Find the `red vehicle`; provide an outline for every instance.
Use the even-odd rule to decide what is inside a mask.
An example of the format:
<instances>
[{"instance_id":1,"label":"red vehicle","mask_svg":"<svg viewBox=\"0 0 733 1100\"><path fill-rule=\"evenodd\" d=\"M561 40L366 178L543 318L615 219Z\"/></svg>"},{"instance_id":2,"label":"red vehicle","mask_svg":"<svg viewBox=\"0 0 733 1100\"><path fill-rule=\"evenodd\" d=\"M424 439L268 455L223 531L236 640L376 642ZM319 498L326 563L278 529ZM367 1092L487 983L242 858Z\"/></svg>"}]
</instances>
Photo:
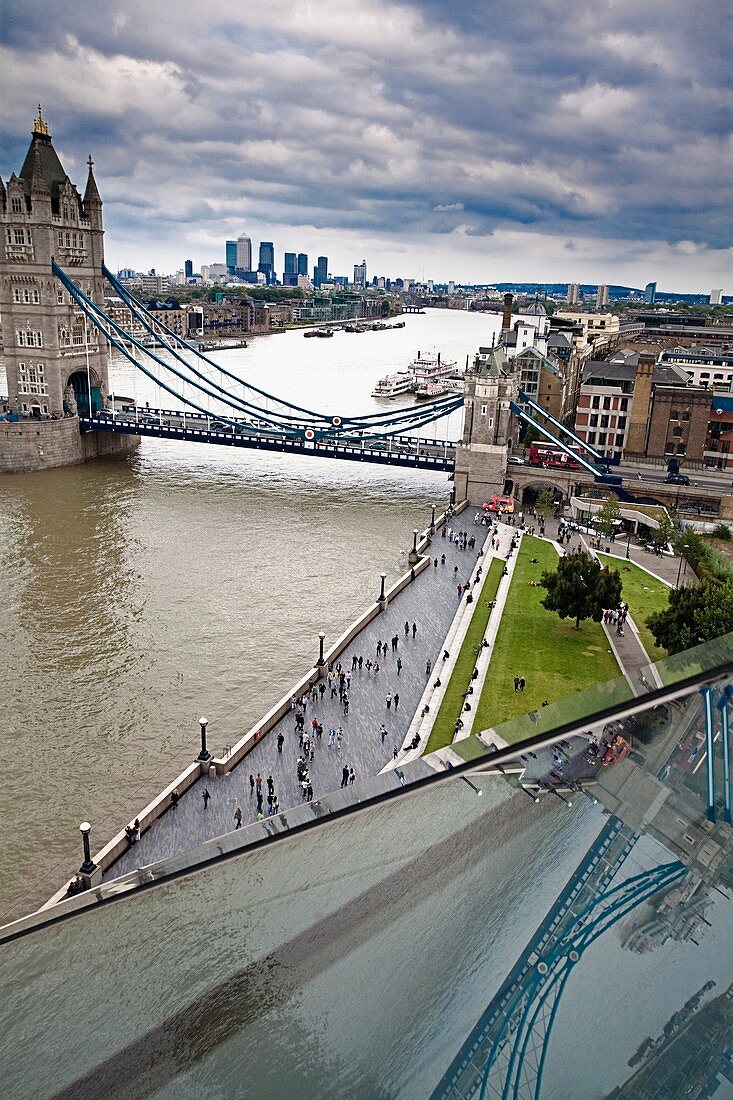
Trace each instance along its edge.
<instances>
[{"instance_id":1,"label":"red vehicle","mask_svg":"<svg viewBox=\"0 0 733 1100\"><path fill-rule=\"evenodd\" d=\"M604 765L620 763L627 756L631 749L631 742L622 737L617 735L603 757L602 764Z\"/></svg>"},{"instance_id":2,"label":"red vehicle","mask_svg":"<svg viewBox=\"0 0 733 1100\"><path fill-rule=\"evenodd\" d=\"M488 501L483 504L484 511L496 512L499 513L514 514L516 503L514 497L500 496L491 496Z\"/></svg>"},{"instance_id":3,"label":"red vehicle","mask_svg":"<svg viewBox=\"0 0 733 1100\"><path fill-rule=\"evenodd\" d=\"M530 444L528 459L530 465L554 468L560 468L579 469L579 464L575 458L559 448L548 443L534 442Z\"/></svg>"}]
</instances>

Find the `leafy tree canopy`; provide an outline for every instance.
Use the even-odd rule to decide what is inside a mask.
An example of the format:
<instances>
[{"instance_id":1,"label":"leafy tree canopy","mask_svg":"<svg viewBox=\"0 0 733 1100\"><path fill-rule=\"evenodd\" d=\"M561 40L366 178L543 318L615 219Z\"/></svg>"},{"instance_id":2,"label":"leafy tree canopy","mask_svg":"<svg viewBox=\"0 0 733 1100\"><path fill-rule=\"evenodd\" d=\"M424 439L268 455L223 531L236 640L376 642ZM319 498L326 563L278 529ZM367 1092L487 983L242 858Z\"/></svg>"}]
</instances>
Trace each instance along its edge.
<instances>
[{"instance_id":1,"label":"leafy tree canopy","mask_svg":"<svg viewBox=\"0 0 733 1100\"><path fill-rule=\"evenodd\" d=\"M554 491L548 486L544 486L539 493L535 505L535 511L542 516L548 516L554 514L556 506Z\"/></svg>"},{"instance_id":2,"label":"leafy tree canopy","mask_svg":"<svg viewBox=\"0 0 733 1100\"><path fill-rule=\"evenodd\" d=\"M594 517L594 525L597 531L606 538L610 538L615 532L617 525L616 521L620 518L620 508L618 495L610 493L599 510Z\"/></svg>"},{"instance_id":3,"label":"leafy tree canopy","mask_svg":"<svg viewBox=\"0 0 733 1100\"><path fill-rule=\"evenodd\" d=\"M657 643L672 655L733 631L733 579L722 583L711 582L691 587L670 590L668 608L654 614L647 619L647 624Z\"/></svg>"},{"instance_id":4,"label":"leafy tree canopy","mask_svg":"<svg viewBox=\"0 0 733 1100\"><path fill-rule=\"evenodd\" d=\"M574 618L578 630L581 620L590 618L600 623L604 609L617 607L621 601L622 581L618 571L602 567L595 559L584 553L577 553L560 558L556 572L543 572L540 583L547 589L547 595L542 601L544 608L556 612L562 618Z\"/></svg>"}]
</instances>

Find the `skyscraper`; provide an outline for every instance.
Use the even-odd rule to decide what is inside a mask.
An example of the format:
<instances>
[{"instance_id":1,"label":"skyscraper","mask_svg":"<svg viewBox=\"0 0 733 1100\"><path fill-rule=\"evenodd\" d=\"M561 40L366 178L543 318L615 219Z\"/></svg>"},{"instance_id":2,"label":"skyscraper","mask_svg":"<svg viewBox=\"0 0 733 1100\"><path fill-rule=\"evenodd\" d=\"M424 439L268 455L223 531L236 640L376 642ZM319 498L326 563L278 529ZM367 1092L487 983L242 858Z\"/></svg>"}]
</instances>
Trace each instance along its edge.
<instances>
[{"instance_id":1,"label":"skyscraper","mask_svg":"<svg viewBox=\"0 0 733 1100\"><path fill-rule=\"evenodd\" d=\"M297 254L287 251L284 255L283 285L288 286L297 286L297 277L298 273L297 260Z\"/></svg>"},{"instance_id":2,"label":"skyscraper","mask_svg":"<svg viewBox=\"0 0 733 1100\"><path fill-rule=\"evenodd\" d=\"M646 284L644 295L644 300L645 304L655 304L657 286L656 282L650 282Z\"/></svg>"},{"instance_id":3,"label":"skyscraper","mask_svg":"<svg viewBox=\"0 0 733 1100\"><path fill-rule=\"evenodd\" d=\"M237 265L237 240L226 240L226 265L229 272L232 273Z\"/></svg>"},{"instance_id":4,"label":"skyscraper","mask_svg":"<svg viewBox=\"0 0 733 1100\"><path fill-rule=\"evenodd\" d=\"M304 253L299 253L297 259L298 264L297 273L300 276L308 276L308 255Z\"/></svg>"},{"instance_id":5,"label":"skyscraper","mask_svg":"<svg viewBox=\"0 0 733 1100\"><path fill-rule=\"evenodd\" d=\"M361 264L354 264L354 285L363 289L366 287L367 275L367 267L365 259Z\"/></svg>"},{"instance_id":6,"label":"skyscraper","mask_svg":"<svg viewBox=\"0 0 733 1100\"><path fill-rule=\"evenodd\" d=\"M571 283L568 285L567 298L568 305L574 306L578 304L580 300L580 285L577 283Z\"/></svg>"},{"instance_id":7,"label":"skyscraper","mask_svg":"<svg viewBox=\"0 0 733 1100\"><path fill-rule=\"evenodd\" d=\"M268 284L274 281L275 275L275 265L274 246L272 242L268 242L262 241L259 247L259 260L258 271L265 275Z\"/></svg>"},{"instance_id":8,"label":"skyscraper","mask_svg":"<svg viewBox=\"0 0 733 1100\"><path fill-rule=\"evenodd\" d=\"M597 286L596 303L596 308L599 310L607 306L609 302L609 297L608 288L604 283Z\"/></svg>"},{"instance_id":9,"label":"skyscraper","mask_svg":"<svg viewBox=\"0 0 733 1100\"><path fill-rule=\"evenodd\" d=\"M723 292L722 288L718 288L712 290L709 297L709 305L718 305L722 304L722 296Z\"/></svg>"},{"instance_id":10,"label":"skyscraper","mask_svg":"<svg viewBox=\"0 0 733 1100\"><path fill-rule=\"evenodd\" d=\"M186 278L191 278L193 275L193 265L192 260L188 259L184 261L184 273Z\"/></svg>"},{"instance_id":11,"label":"skyscraper","mask_svg":"<svg viewBox=\"0 0 733 1100\"><path fill-rule=\"evenodd\" d=\"M328 258L324 256L319 256L314 271L314 284L317 288L328 281Z\"/></svg>"},{"instance_id":12,"label":"skyscraper","mask_svg":"<svg viewBox=\"0 0 733 1100\"><path fill-rule=\"evenodd\" d=\"M236 267L241 270L248 271L252 271L252 250L251 239L245 234L241 234L237 240L237 258Z\"/></svg>"}]
</instances>

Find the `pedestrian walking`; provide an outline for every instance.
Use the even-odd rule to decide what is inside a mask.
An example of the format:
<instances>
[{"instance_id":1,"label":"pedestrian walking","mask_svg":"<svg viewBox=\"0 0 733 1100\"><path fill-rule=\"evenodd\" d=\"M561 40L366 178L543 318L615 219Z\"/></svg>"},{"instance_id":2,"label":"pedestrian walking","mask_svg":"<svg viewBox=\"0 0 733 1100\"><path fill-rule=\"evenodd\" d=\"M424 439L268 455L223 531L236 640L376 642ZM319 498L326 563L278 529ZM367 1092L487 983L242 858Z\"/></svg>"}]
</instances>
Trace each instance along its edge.
<instances>
[{"instance_id":1,"label":"pedestrian walking","mask_svg":"<svg viewBox=\"0 0 733 1100\"><path fill-rule=\"evenodd\" d=\"M336 729L332 727L329 730L328 748L332 747L335 743L336 737Z\"/></svg>"},{"instance_id":2,"label":"pedestrian walking","mask_svg":"<svg viewBox=\"0 0 733 1100\"><path fill-rule=\"evenodd\" d=\"M398 746L394 744L393 749L393 759L397 759L397 758L399 754Z\"/></svg>"},{"instance_id":3,"label":"pedestrian walking","mask_svg":"<svg viewBox=\"0 0 733 1100\"><path fill-rule=\"evenodd\" d=\"M525 677L523 676L519 678L519 688L520 692L523 692L525 688L526 682Z\"/></svg>"},{"instance_id":4,"label":"pedestrian walking","mask_svg":"<svg viewBox=\"0 0 733 1100\"><path fill-rule=\"evenodd\" d=\"M258 772L255 777L255 785L258 792L262 791L261 790L262 784L262 775Z\"/></svg>"},{"instance_id":5,"label":"pedestrian walking","mask_svg":"<svg viewBox=\"0 0 733 1100\"><path fill-rule=\"evenodd\" d=\"M340 784L341 788L346 787L349 779L349 766L344 765L342 772L341 782Z\"/></svg>"},{"instance_id":6,"label":"pedestrian walking","mask_svg":"<svg viewBox=\"0 0 733 1100\"><path fill-rule=\"evenodd\" d=\"M234 817L236 823L235 825L235 829L240 829L242 822L242 810L238 805L235 810Z\"/></svg>"},{"instance_id":7,"label":"pedestrian walking","mask_svg":"<svg viewBox=\"0 0 733 1100\"><path fill-rule=\"evenodd\" d=\"M402 666L402 662L400 658L398 656L396 663L397 675L399 676L401 672Z\"/></svg>"},{"instance_id":8,"label":"pedestrian walking","mask_svg":"<svg viewBox=\"0 0 733 1100\"><path fill-rule=\"evenodd\" d=\"M388 692L385 698L387 710L391 710L392 700L392 694Z\"/></svg>"},{"instance_id":9,"label":"pedestrian walking","mask_svg":"<svg viewBox=\"0 0 733 1100\"><path fill-rule=\"evenodd\" d=\"M431 671L432 665L431 659L429 657L426 662L426 666L425 671L426 675L429 675Z\"/></svg>"},{"instance_id":10,"label":"pedestrian walking","mask_svg":"<svg viewBox=\"0 0 733 1100\"><path fill-rule=\"evenodd\" d=\"M417 625L414 621L412 624L412 634L413 640L415 639L417 632Z\"/></svg>"},{"instance_id":11,"label":"pedestrian walking","mask_svg":"<svg viewBox=\"0 0 733 1100\"><path fill-rule=\"evenodd\" d=\"M254 775L251 772L249 776L250 790L251 795L254 793L255 783Z\"/></svg>"},{"instance_id":12,"label":"pedestrian walking","mask_svg":"<svg viewBox=\"0 0 733 1100\"><path fill-rule=\"evenodd\" d=\"M381 640L378 640L376 650L377 657L380 657L382 652L382 644Z\"/></svg>"},{"instance_id":13,"label":"pedestrian walking","mask_svg":"<svg viewBox=\"0 0 733 1100\"><path fill-rule=\"evenodd\" d=\"M349 771L349 778L348 776L349 785L354 785L356 777L353 768L350 768Z\"/></svg>"},{"instance_id":14,"label":"pedestrian walking","mask_svg":"<svg viewBox=\"0 0 733 1100\"><path fill-rule=\"evenodd\" d=\"M393 697L393 701L395 712L398 708L399 702L399 694L395 692Z\"/></svg>"},{"instance_id":15,"label":"pedestrian walking","mask_svg":"<svg viewBox=\"0 0 733 1100\"><path fill-rule=\"evenodd\" d=\"M404 629L405 637L409 637L410 628L409 623L407 620L404 625Z\"/></svg>"},{"instance_id":16,"label":"pedestrian walking","mask_svg":"<svg viewBox=\"0 0 733 1100\"><path fill-rule=\"evenodd\" d=\"M379 730L382 746L386 740L387 734L387 730L384 722L380 727L380 732Z\"/></svg>"},{"instance_id":17,"label":"pedestrian walking","mask_svg":"<svg viewBox=\"0 0 733 1100\"><path fill-rule=\"evenodd\" d=\"M273 776L269 775L267 779L267 785L268 791L271 795L274 791L274 783Z\"/></svg>"},{"instance_id":18,"label":"pedestrian walking","mask_svg":"<svg viewBox=\"0 0 733 1100\"><path fill-rule=\"evenodd\" d=\"M520 682L519 677L515 675L514 678L514 692L516 693L519 689L519 684Z\"/></svg>"},{"instance_id":19,"label":"pedestrian walking","mask_svg":"<svg viewBox=\"0 0 733 1100\"><path fill-rule=\"evenodd\" d=\"M171 809L176 809L179 801L180 796L178 791L176 787L171 794Z\"/></svg>"},{"instance_id":20,"label":"pedestrian walking","mask_svg":"<svg viewBox=\"0 0 733 1100\"><path fill-rule=\"evenodd\" d=\"M204 788L202 795L204 805L204 809L206 809L211 798L210 794L207 788Z\"/></svg>"},{"instance_id":21,"label":"pedestrian walking","mask_svg":"<svg viewBox=\"0 0 733 1100\"><path fill-rule=\"evenodd\" d=\"M280 732L277 738L277 750L279 754L282 754L283 746L285 740L284 735Z\"/></svg>"}]
</instances>

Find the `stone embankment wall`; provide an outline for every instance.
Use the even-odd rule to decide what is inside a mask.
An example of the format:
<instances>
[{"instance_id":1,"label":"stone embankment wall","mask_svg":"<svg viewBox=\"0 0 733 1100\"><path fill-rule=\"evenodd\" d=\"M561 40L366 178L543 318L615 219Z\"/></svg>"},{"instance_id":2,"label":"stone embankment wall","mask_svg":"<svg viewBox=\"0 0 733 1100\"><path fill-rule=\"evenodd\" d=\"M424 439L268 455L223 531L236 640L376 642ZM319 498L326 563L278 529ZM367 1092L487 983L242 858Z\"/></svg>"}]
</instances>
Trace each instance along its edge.
<instances>
[{"instance_id":1,"label":"stone embankment wall","mask_svg":"<svg viewBox=\"0 0 733 1100\"><path fill-rule=\"evenodd\" d=\"M70 417L62 420L23 420L13 423L0 421L0 473L21 473L79 464L91 459L108 455L123 455L134 451L139 444L139 437L105 432L92 432L80 433L78 419Z\"/></svg>"}]
</instances>

